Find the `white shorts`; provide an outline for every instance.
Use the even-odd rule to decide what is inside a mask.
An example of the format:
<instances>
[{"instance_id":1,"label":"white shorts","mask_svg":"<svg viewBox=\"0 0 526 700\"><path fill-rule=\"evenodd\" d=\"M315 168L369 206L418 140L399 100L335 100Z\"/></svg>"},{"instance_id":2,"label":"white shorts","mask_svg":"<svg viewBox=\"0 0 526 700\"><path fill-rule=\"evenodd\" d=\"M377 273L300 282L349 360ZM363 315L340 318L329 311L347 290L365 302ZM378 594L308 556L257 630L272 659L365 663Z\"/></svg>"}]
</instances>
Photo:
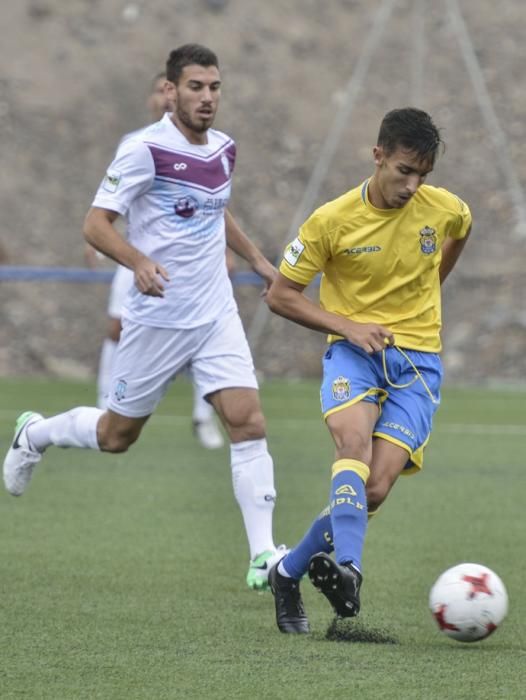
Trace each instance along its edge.
<instances>
[{"instance_id":1,"label":"white shorts","mask_svg":"<svg viewBox=\"0 0 526 700\"><path fill-rule=\"evenodd\" d=\"M194 384L200 396L204 397L218 390L237 387L259 389L251 354L238 310L212 323L192 329L179 329L157 328L138 324L123 318L123 328L114 361L108 401L108 409L127 417L143 417L152 414L176 376L190 367Z\"/></svg>"},{"instance_id":2,"label":"white shorts","mask_svg":"<svg viewBox=\"0 0 526 700\"><path fill-rule=\"evenodd\" d=\"M107 314L110 318L121 319L124 303L129 290L134 283L134 272L126 267L119 265L116 270L112 280L109 297Z\"/></svg>"}]
</instances>

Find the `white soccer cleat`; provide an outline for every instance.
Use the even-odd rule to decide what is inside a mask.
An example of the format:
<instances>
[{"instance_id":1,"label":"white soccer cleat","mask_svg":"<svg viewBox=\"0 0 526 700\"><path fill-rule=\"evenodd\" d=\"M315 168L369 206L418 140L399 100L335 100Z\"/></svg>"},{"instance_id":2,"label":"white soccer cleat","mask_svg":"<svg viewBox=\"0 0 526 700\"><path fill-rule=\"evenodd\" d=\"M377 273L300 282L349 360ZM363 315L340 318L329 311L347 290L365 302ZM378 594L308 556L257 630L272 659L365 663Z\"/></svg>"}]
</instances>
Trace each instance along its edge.
<instances>
[{"instance_id":1,"label":"white soccer cleat","mask_svg":"<svg viewBox=\"0 0 526 700\"><path fill-rule=\"evenodd\" d=\"M269 589L269 583L268 578L270 570L283 558L288 554L289 550L284 544L278 546L276 550L268 550L258 555L250 561L249 568L246 579L247 584L249 588L262 592Z\"/></svg>"},{"instance_id":2,"label":"white soccer cleat","mask_svg":"<svg viewBox=\"0 0 526 700\"><path fill-rule=\"evenodd\" d=\"M193 430L194 434L202 446L207 449L217 449L223 447L224 443L224 439L218 427L214 415L203 421L194 421L193 426Z\"/></svg>"},{"instance_id":3,"label":"white soccer cleat","mask_svg":"<svg viewBox=\"0 0 526 700\"><path fill-rule=\"evenodd\" d=\"M3 470L3 477L6 490L13 496L18 496L22 495L28 484L32 476L33 471L36 465L41 459L41 453L33 449L30 445L27 436L27 428L32 424L43 419L43 416L34 412L25 412L17 419L13 441L4 461Z\"/></svg>"}]
</instances>

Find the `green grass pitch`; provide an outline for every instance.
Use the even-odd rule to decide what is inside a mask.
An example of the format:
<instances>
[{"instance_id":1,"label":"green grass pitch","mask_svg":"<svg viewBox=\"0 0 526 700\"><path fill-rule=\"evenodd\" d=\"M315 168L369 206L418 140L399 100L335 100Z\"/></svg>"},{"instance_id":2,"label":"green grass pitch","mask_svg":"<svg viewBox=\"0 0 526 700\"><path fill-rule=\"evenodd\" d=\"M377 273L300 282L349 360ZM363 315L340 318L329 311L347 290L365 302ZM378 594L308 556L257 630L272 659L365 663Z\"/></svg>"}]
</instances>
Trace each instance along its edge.
<instances>
[{"instance_id":1,"label":"green grass pitch","mask_svg":"<svg viewBox=\"0 0 526 700\"><path fill-rule=\"evenodd\" d=\"M248 556L240 514L232 493L228 449L207 453L195 443L190 431L191 389L183 382L173 388L135 446L125 455L103 455L88 451L49 449L22 499L0 494L0 697L4 700L145 700L358 698L380 700L484 700L526 698L526 595L524 558L526 539L526 393L485 390L445 390L422 474L400 479L387 503L370 525L366 543L361 618L342 634L351 641L336 641L329 606L306 581L301 585L313 633L300 637L281 635L275 625L272 595L250 592L244 585ZM294 544L327 500L333 446L319 415L317 382L275 383L263 384L262 395L279 496L275 512L275 541ZM506 584L510 599L509 616L493 636L479 644L463 645L441 636L427 608L428 590L441 571L460 561L477 561L494 569ZM2 380L0 423L2 454L7 449L17 414L30 408L49 415L77 405L92 405L95 391L92 385L54 381Z\"/></svg>"}]
</instances>

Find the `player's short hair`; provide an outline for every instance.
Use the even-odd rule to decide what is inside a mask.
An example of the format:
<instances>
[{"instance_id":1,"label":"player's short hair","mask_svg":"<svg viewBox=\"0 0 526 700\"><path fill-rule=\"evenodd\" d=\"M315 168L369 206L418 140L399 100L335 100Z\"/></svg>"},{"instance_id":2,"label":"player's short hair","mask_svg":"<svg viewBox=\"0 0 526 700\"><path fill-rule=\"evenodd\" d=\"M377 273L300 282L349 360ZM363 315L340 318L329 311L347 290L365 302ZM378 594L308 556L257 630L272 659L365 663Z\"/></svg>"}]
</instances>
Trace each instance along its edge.
<instances>
[{"instance_id":1,"label":"player's short hair","mask_svg":"<svg viewBox=\"0 0 526 700\"><path fill-rule=\"evenodd\" d=\"M429 114L420 109L408 107L389 111L383 118L378 135L377 145L382 146L386 155L390 155L399 147L416 153L423 160L430 160L433 164L440 148L444 148L444 144L439 131Z\"/></svg>"},{"instance_id":2,"label":"player's short hair","mask_svg":"<svg viewBox=\"0 0 526 700\"><path fill-rule=\"evenodd\" d=\"M219 68L218 58L215 53L206 47L198 44L186 44L174 50L170 54L166 64L166 78L171 82L177 84L184 68L189 65L199 65L205 67L214 66Z\"/></svg>"}]
</instances>

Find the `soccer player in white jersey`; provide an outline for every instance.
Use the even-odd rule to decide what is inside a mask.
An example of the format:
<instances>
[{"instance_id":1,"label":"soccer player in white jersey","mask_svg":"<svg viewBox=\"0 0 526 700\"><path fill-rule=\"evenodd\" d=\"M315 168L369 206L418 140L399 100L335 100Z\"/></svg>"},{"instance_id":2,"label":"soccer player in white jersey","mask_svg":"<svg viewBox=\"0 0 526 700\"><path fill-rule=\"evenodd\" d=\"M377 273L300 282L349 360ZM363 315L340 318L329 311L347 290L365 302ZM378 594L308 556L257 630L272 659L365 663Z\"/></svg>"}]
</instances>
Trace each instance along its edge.
<instances>
[{"instance_id":1,"label":"soccer player in white jersey","mask_svg":"<svg viewBox=\"0 0 526 700\"><path fill-rule=\"evenodd\" d=\"M441 285L457 262L470 233L472 219L469 207L449 191L425 184L442 144L439 130L426 112L413 108L390 110L382 120L374 153L374 172L368 180L315 211L301 227L298 236L286 249L279 274L268 295L270 309L308 328L330 334L323 360L323 377L320 395L323 416L335 445L336 458L332 466L329 505L314 521L302 540L272 568L269 578L274 597L277 626L283 633L308 633L309 625L300 593L300 580L306 572L314 586L323 593L338 616L351 617L359 613L363 549L368 520L386 499L400 475L418 472L423 466L423 450L430 437L433 416L439 405L442 368L440 359ZM319 305L304 295L303 290L318 273L322 273Z\"/></svg>"},{"instance_id":2,"label":"soccer player in white jersey","mask_svg":"<svg viewBox=\"0 0 526 700\"><path fill-rule=\"evenodd\" d=\"M79 407L49 418L28 411L18 418L14 438L4 462L4 483L10 494L22 495L42 454L50 446L88 448L115 453L124 452L137 440L143 427L176 376L190 364L195 383L219 415L231 442L231 464L234 490L243 518L251 554L247 581L250 588L266 589L269 568L284 554L273 542L272 521L275 498L273 463L267 447L265 425L252 358L237 309L225 261L225 244L248 262L268 288L278 272L240 228L227 209L236 152L235 142L224 133L211 129L221 95L221 79L216 54L201 45L187 44L171 52L167 62L165 91L175 110L121 145L100 186L84 223L85 240L100 252L134 271L135 285L128 296L122 315L122 332L114 364L108 408ZM113 225L119 215L127 217L127 241Z\"/></svg>"},{"instance_id":3,"label":"soccer player in white jersey","mask_svg":"<svg viewBox=\"0 0 526 700\"><path fill-rule=\"evenodd\" d=\"M133 270L118 264L111 284L107 311L108 315L107 334L102 344L99 363L97 381L98 407L106 408L110 389L111 371L121 331L121 316L126 297L134 281ZM216 449L223 446L224 439L217 425L212 405L200 395L197 385L193 382L193 398L192 425L193 431L200 444L207 449ZM159 121L171 107L164 90L167 75L163 72L154 77L147 101L147 106L153 121ZM95 267L98 255L93 247L86 245L86 259L89 267ZM226 260L229 273L234 270L234 260L232 252L226 248ZM138 135L139 129L124 136L121 142Z\"/></svg>"}]
</instances>

